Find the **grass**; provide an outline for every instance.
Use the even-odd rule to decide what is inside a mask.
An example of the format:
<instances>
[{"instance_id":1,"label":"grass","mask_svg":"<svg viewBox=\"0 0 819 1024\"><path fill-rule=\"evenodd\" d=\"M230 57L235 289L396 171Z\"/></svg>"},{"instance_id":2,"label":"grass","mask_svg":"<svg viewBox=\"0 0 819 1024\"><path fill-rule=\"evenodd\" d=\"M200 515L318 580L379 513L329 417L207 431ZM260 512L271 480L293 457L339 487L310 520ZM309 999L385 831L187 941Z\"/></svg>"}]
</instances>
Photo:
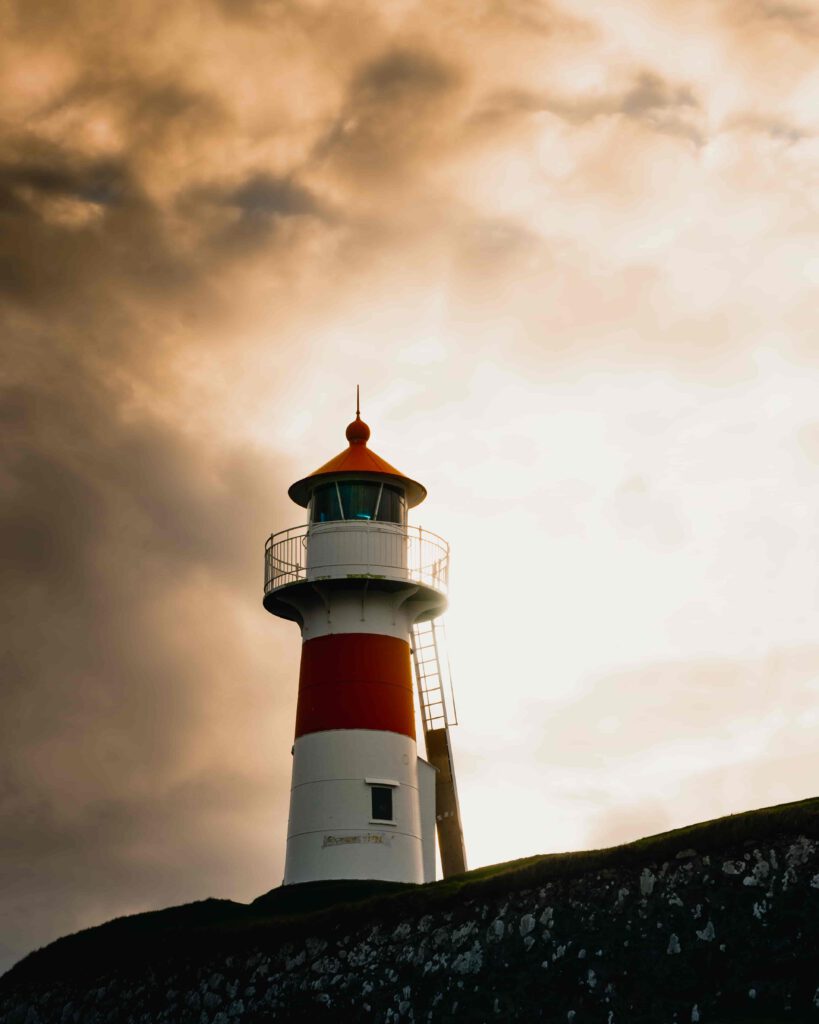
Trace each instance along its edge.
<instances>
[{"instance_id":1,"label":"grass","mask_svg":"<svg viewBox=\"0 0 819 1024\"><path fill-rule=\"evenodd\" d=\"M197 957L218 952L235 952L255 946L274 947L279 943L340 925L348 932L374 918L385 924L413 914L431 913L467 899L483 898L609 869L638 868L648 863L674 859L677 853L690 848L702 855L797 834L819 839L819 797L705 821L608 849L534 856L483 867L452 878L422 886L372 881L340 881L311 883L275 889L248 905L215 899L117 919L103 925L68 936L26 956L0 980L0 986L7 987L65 977L93 976L164 960Z\"/></svg>"}]
</instances>

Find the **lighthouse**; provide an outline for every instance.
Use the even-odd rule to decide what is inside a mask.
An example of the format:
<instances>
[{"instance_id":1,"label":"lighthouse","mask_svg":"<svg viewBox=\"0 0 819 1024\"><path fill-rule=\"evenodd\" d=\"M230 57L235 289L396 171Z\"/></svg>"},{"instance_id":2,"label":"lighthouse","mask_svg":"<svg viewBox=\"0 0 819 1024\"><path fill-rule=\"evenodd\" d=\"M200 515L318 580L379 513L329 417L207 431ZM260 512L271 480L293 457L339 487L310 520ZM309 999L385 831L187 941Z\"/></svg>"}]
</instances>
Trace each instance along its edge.
<instances>
[{"instance_id":1,"label":"lighthouse","mask_svg":"<svg viewBox=\"0 0 819 1024\"><path fill-rule=\"evenodd\" d=\"M437 833L444 876L467 869L449 737L449 724L436 621L447 607L449 546L442 538L408 521L408 513L426 498L426 489L368 448L371 431L361 418L358 400L355 419L346 428L347 448L289 488L289 498L307 511L307 523L271 534L265 549L264 607L272 614L299 624L302 638L284 885L330 879L376 879L413 883L432 881L436 876L435 837ZM415 724L417 698L428 758L418 755Z\"/></svg>"}]
</instances>

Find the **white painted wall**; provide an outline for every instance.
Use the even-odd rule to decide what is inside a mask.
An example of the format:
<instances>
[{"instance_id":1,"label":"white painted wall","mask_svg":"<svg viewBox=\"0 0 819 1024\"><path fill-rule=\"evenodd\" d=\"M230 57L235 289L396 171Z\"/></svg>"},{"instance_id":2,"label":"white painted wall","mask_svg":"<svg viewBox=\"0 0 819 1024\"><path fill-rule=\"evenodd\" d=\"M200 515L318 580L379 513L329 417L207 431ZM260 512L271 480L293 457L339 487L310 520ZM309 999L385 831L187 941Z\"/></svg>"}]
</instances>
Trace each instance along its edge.
<instances>
[{"instance_id":1,"label":"white painted wall","mask_svg":"<svg viewBox=\"0 0 819 1024\"><path fill-rule=\"evenodd\" d=\"M424 875L424 882L431 882L436 880L436 849L435 845L436 829L435 800L435 777L438 771L431 764L422 758L418 756L417 763L422 840L422 852Z\"/></svg>"},{"instance_id":2,"label":"white painted wall","mask_svg":"<svg viewBox=\"0 0 819 1024\"><path fill-rule=\"evenodd\" d=\"M387 576L391 579L401 579L407 576L408 541L406 528L398 524L346 521L310 525L307 539L307 568L310 578L317 576L345 577L350 574L367 574Z\"/></svg>"},{"instance_id":3,"label":"white painted wall","mask_svg":"<svg viewBox=\"0 0 819 1024\"><path fill-rule=\"evenodd\" d=\"M406 606L406 601L415 594L417 588L409 586L393 593L372 589L366 592L336 589L327 591L324 602L313 601L302 608L303 622L302 636L306 640L330 634L355 633L369 633L395 637L408 642L415 610Z\"/></svg>"},{"instance_id":4,"label":"white painted wall","mask_svg":"<svg viewBox=\"0 0 819 1024\"><path fill-rule=\"evenodd\" d=\"M422 824L429 816L428 806L422 816L418 760L415 741L398 733L370 730L335 730L309 734L296 740L294 750L293 779L284 884L335 878L370 878L419 883L427 880L428 866L425 862ZM371 793L367 778L393 781L394 824L371 821ZM434 845L434 785L433 781L432 835ZM424 772L424 798L427 802L428 781Z\"/></svg>"}]
</instances>

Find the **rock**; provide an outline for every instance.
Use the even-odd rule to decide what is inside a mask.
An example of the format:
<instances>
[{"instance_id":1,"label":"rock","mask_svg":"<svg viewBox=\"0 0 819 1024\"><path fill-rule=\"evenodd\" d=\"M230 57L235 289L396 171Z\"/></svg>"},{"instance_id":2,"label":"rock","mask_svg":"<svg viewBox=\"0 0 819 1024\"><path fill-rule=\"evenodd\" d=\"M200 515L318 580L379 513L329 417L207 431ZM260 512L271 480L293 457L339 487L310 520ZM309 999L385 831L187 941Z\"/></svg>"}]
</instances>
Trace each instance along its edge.
<instances>
[{"instance_id":1,"label":"rock","mask_svg":"<svg viewBox=\"0 0 819 1024\"><path fill-rule=\"evenodd\" d=\"M253 1024L256 1020L284 1024L289 1020L360 1019L403 1021L540 1019L548 1007L548 1019L606 1024L635 1024L730 1019L731 1008L753 999L755 1015L765 1019L802 1019L819 1009L818 978L803 976L815 963L801 953L819 947L819 923L813 910L819 874L817 843L795 832L780 839L711 850L715 863L729 869L707 876L703 857L665 855L663 859L513 886L476 886L469 896L426 901L423 890L381 920L371 908L357 920L353 909L310 925L310 937L291 921L285 930L263 932L229 954L168 954L142 967L124 964L119 971L66 979L34 978L27 989L6 977L0 986L0 1021L20 1024ZM771 962L769 949L800 953Z\"/></svg>"},{"instance_id":2,"label":"rock","mask_svg":"<svg viewBox=\"0 0 819 1024\"><path fill-rule=\"evenodd\" d=\"M641 895L645 897L650 896L653 892L656 880L656 877L650 868L644 868L640 876L639 882Z\"/></svg>"}]
</instances>

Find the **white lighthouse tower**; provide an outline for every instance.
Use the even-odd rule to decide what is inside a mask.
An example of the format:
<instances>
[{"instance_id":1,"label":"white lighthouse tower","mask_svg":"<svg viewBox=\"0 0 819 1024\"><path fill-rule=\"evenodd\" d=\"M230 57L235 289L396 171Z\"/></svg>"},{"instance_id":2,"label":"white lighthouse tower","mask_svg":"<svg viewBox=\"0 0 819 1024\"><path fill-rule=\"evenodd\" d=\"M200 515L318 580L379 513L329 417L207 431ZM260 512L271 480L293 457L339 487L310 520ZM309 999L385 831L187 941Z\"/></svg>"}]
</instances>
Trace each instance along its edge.
<instances>
[{"instance_id":1,"label":"white lighthouse tower","mask_svg":"<svg viewBox=\"0 0 819 1024\"><path fill-rule=\"evenodd\" d=\"M284 884L329 879L375 879L419 883L435 879L435 826L445 876L466 868L434 622L447 605L449 547L443 539L408 522L407 513L426 497L426 490L367 448L371 429L357 416L346 429L347 449L288 489L292 501L308 510L308 524L272 534L266 545L264 607L273 614L300 624L302 646ZM414 657L428 761L417 755L411 661Z\"/></svg>"}]
</instances>

